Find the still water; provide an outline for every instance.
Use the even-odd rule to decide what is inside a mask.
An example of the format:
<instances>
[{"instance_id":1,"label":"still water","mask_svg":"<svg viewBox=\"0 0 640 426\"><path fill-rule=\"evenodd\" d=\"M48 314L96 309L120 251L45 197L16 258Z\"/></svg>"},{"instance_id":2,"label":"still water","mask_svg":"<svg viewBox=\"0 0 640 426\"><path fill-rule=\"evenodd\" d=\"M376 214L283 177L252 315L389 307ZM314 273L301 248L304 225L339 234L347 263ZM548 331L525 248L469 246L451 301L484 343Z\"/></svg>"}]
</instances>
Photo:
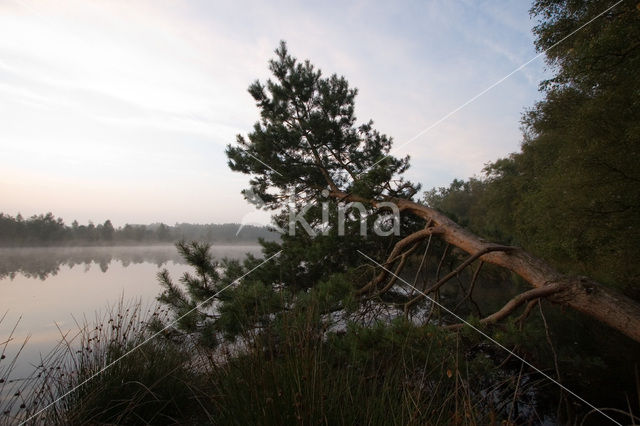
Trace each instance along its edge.
<instances>
[{"instance_id":1,"label":"still water","mask_svg":"<svg viewBox=\"0 0 640 426\"><path fill-rule=\"evenodd\" d=\"M122 299L129 301L139 300L146 306L152 306L161 289L156 277L158 272L166 268L173 278L177 278L191 269L179 256L175 247L171 245L159 245L139 247L79 247L57 248L0 248L0 318L5 317L0 323L0 343L5 342L16 324L11 347L6 355L11 356L21 342L28 337L28 343L21 355L14 371L19 374L27 374L32 370L30 365L37 365L41 354L46 354L60 339L61 333L74 332L78 329L76 322L83 322L84 318L90 321L98 314L115 305ZM213 246L211 252L215 258L243 258L246 253L260 255L260 246Z\"/></svg>"}]
</instances>

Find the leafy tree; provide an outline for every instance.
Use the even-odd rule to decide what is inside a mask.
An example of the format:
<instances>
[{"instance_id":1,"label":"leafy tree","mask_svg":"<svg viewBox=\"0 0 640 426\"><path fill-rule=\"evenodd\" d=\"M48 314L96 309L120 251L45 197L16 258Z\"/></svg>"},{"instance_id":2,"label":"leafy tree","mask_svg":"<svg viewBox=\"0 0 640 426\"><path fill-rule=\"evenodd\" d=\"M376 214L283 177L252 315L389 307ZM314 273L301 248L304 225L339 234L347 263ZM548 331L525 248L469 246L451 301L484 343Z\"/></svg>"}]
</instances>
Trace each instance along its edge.
<instances>
[{"instance_id":1,"label":"leafy tree","mask_svg":"<svg viewBox=\"0 0 640 426\"><path fill-rule=\"evenodd\" d=\"M374 129L372 121L356 126L355 99L358 90L350 88L345 78L334 75L325 78L309 61L299 62L288 53L285 42L281 42L274 60L269 61L269 68L275 79L263 83L256 81L248 89L259 108L261 118L247 138L237 135L237 146L228 145L229 166L232 170L252 174L251 184L255 193L271 208L281 207L292 193L301 199L320 198L321 191L328 187L334 191L339 189L364 197L370 197L382 194L410 197L416 193L418 186L404 180L401 175L408 168L409 158L398 159L389 155L392 139Z\"/></svg>"},{"instance_id":2,"label":"leafy tree","mask_svg":"<svg viewBox=\"0 0 640 426\"><path fill-rule=\"evenodd\" d=\"M632 2L623 2L547 53L547 61L556 71L556 75L546 83L546 97L524 116L525 136L520 169L527 175L536 177L536 182L523 202L523 209L533 208L519 234L527 234L532 247L582 273L587 273L630 290L640 288L640 270L635 263L627 260L639 257L640 219L640 176L637 166L640 162L640 82L637 76L640 71L640 12ZM608 1L579 2L571 1L537 1L531 11L543 20L535 29L537 49L547 49L560 39L571 33L613 4ZM545 208L553 208L559 218L553 222L540 212ZM562 257L570 262L561 262Z\"/></svg>"},{"instance_id":3,"label":"leafy tree","mask_svg":"<svg viewBox=\"0 0 640 426\"><path fill-rule=\"evenodd\" d=\"M409 166L409 158L398 159L389 155L392 139L374 129L372 120L357 126L355 114L356 89L350 88L345 78L334 75L326 77L308 61L300 62L289 54L285 43L281 42L274 59L268 63L274 79L264 83L257 81L250 85L249 91L260 111L260 119L246 138L238 134L236 146L228 145L229 166L233 170L252 175L250 191L245 191L245 196L258 196L268 209L282 209L275 221L280 228L289 231L289 217L285 207L292 201L297 209L313 202L305 217L313 229L318 230L323 225L319 202L325 201L332 216L328 222L335 225L338 204L334 197L327 198L324 194L342 191L364 199L380 196L395 196L410 198L419 190L419 186L405 180L402 175ZM279 274L289 286L307 288L335 273L342 273L359 265L363 260L355 248L367 248L378 255L389 242L377 240L371 233L374 218L370 214L377 210L366 202L369 235L365 237L358 235L360 221L347 223L346 238L340 238L336 226L330 226L325 234L317 237L309 235L307 230L298 227L294 236L284 235L282 243L273 242L265 246L267 255L283 250L283 259L279 262L283 269ZM418 226L415 220L404 220L402 225L405 232Z\"/></svg>"},{"instance_id":4,"label":"leafy tree","mask_svg":"<svg viewBox=\"0 0 640 426\"><path fill-rule=\"evenodd\" d=\"M255 328L263 328L262 319L277 312L268 313L268 307L278 310L304 299L305 294L315 292L325 282L348 282L351 294L330 309L346 310L349 296L364 313L375 303L393 301L390 308L411 312L424 297L403 292L396 275L401 274L411 254L422 244L433 251L433 235L462 250L449 261L450 269L458 261L457 270L440 278L440 264L427 291L437 294L444 284L479 259L504 267L520 275L535 288L520 294L493 314L481 319L481 323L490 324L504 319L524 303L542 297L568 304L640 340L640 306L591 280L573 276L564 276L543 261L518 248L490 243L469 232L435 209L411 200L419 187L402 178L409 165L408 158L398 159L389 155L392 140L374 129L371 122L358 126L354 115L356 90L351 89L344 78L333 75L326 78L307 61L299 62L289 54L282 42L269 66L274 79L255 82L248 88L260 111L260 120L246 137L238 135L237 144L226 147L230 169L250 175L251 188L243 192L249 200L259 199L263 207L279 211L274 217L275 224L286 229L290 222L286 207L300 209L311 228L305 229L297 222L295 235L284 235L281 242L263 243L266 258L280 254L279 259L260 268L251 279L249 294L233 299L234 290L217 297L221 282L231 282L256 265L254 258L247 265L229 264L219 280L201 278L198 283L184 276L184 284L207 287L207 282L215 283L207 294L216 301L207 300L208 307L199 311L195 324L232 324L248 312L260 313L253 318ZM514 209L514 198L505 197L493 189L506 185L474 181L466 183L456 181L448 194L431 193L432 201L447 202L462 215L472 204L477 191L503 197L503 202ZM393 202L403 214L401 236L391 238L363 237L357 233L361 221L370 229L373 217L387 201ZM334 208L345 202L359 202L365 206L364 215L349 224L345 236L339 235L334 222L325 223L319 203L323 200ZM522 180L520 167L510 159L488 166L489 181L500 182L504 176L513 176L512 182L524 188L536 185L535 179ZM202 299L192 292L183 300L172 301L171 294L179 295L171 283L163 277L167 293L162 300L178 309L186 303L193 307ZM386 252L385 268L376 268L357 251L362 250L375 259L383 259ZM486 223L494 226L497 234L505 214L496 214ZM273 293L279 294L284 302L261 304L260 300L270 300ZM540 210L537 218L553 218L553 212ZM468 195L453 202L452 196L462 192ZM235 320L224 319L225 312L235 315ZM531 225L513 221L516 228ZM467 214L467 219L472 226L473 218ZM461 252L470 253L465 261ZM236 304L243 300L245 308Z\"/></svg>"},{"instance_id":5,"label":"leafy tree","mask_svg":"<svg viewBox=\"0 0 640 426\"><path fill-rule=\"evenodd\" d=\"M264 83L256 81L248 88L260 111L261 119L246 138L238 135L237 146L227 146L230 169L252 174L251 188L244 191L245 197L268 209L277 210L273 224L285 231L280 241L262 241L265 258L280 254L277 262L267 263L251 274L241 287L229 289L188 316L189 331L200 331L201 336L208 336L213 329L232 337L244 329L266 327L264 320L293 304L305 303L310 294L322 294L326 311L345 310L354 289L370 280L371 273L357 272L366 261L356 250L360 249L381 256L396 238L383 238L372 233L378 208L366 202L365 212L355 212L345 224L344 233L336 226L340 203L329 193L346 190L359 197L386 196L412 197L420 187L401 178L408 165L408 158L397 159L389 155L392 140L375 130L372 121L356 126L354 101L357 91L351 88L343 77L333 75L325 78L309 61L299 62L289 54L282 42L269 66L274 78ZM183 294L166 273L159 277L166 290L159 299L174 308L177 316L216 294L219 289L259 264L259 260L249 257L245 262L223 261L223 276L213 274L219 265L207 256L208 246L181 244L177 246L185 258L198 259L194 265L198 271L210 271L195 277L184 275L181 280L188 292ZM307 206L303 216L310 228L306 229L298 222L293 224L295 232L289 235L290 218L288 209L293 205L297 210ZM402 220L401 230L408 234L425 224L409 217ZM360 235L361 223L365 226L368 235Z\"/></svg>"},{"instance_id":6,"label":"leafy tree","mask_svg":"<svg viewBox=\"0 0 640 426\"><path fill-rule=\"evenodd\" d=\"M537 49L547 50L547 60L556 72L554 77L542 84L546 97L525 113L523 119L524 139L521 151L487 165L482 189L474 191L472 206L467 206L470 228L485 235L517 243L550 260L567 272L586 274L622 289L640 299L640 269L637 262L628 260L640 257L640 174L637 167L640 162L640 80L636 77L640 72L640 31L640 11L631 3L625 1L582 28L613 3L608 1L535 1L531 12L541 20L535 29ZM468 193L464 190L472 181L440 193L437 207L446 212L450 205Z\"/></svg>"},{"instance_id":7,"label":"leafy tree","mask_svg":"<svg viewBox=\"0 0 640 426\"><path fill-rule=\"evenodd\" d=\"M571 139L589 129L587 121L595 117L586 113L604 107L596 103L584 110L587 100L601 95L592 87L590 92L562 80L547 82L547 99L524 117L525 139L522 152L487 165L485 178L454 182L450 187L427 192L424 204L411 200L419 187L401 178L410 162L390 156L391 139L374 130L371 122L358 126L354 113L355 89L350 89L345 79L334 75L326 78L307 61L297 62L282 42L269 66L274 80L254 83L248 88L260 111L260 120L246 137L237 136L237 144L226 147L230 169L250 175L251 188L243 192L248 200L260 199L262 206L276 211L273 224L286 229L290 219L287 208L303 209L312 232L296 223L296 234L283 236L282 241L263 242L265 258L280 257L265 264L252 256L242 262L211 259L208 245L179 243L179 250L197 272L183 275L178 286L165 271L159 278L165 289L160 298L180 319L180 329L196 335L209 344L218 344L220 337L233 338L240 335L244 343L257 344L256 335L276 339L293 311L316 318L310 334L320 336L333 324L333 314L340 314L343 321L365 321L384 312L379 306L387 306L385 318L413 314L413 303L425 297L403 291L396 275L402 274L408 258L420 247L433 251L432 236L441 239L446 245L435 274L424 282L424 291L436 298L445 284L459 278L470 265L490 262L517 274L534 288L522 291L490 315L472 321L479 327L500 322L526 304L524 319L540 298L575 308L640 341L640 306L629 298L586 277L566 275L521 248L488 242L451 220L443 211L473 229L509 244L521 243L553 258L558 253L544 244L534 245L527 239L545 225L550 236L578 227L585 190L574 185L589 183L590 175L575 164L590 141ZM370 229L373 217L387 200L395 203L402 214L401 236L388 239L357 235L361 221ZM346 201L364 203L366 213L348 224L345 237L339 234L331 220L326 224L319 205L322 201L331 206L330 212ZM464 328L457 317L445 315L439 318L451 331ZM358 253L360 249L379 260L388 253L382 269L373 266ZM565 241L560 246L577 258L583 255L575 241ZM553 21L552 15L564 13L562 7L547 4L548 20ZM507 337L501 332L499 340L513 337L516 325L509 321ZM449 262L451 272L441 277L439 267ZM587 178L568 184L560 180L580 175ZM430 322L431 316L414 317L416 321ZM321 309L304 309L321 300ZM556 95L571 102L554 104ZM561 199L575 204L555 207ZM578 14L583 23L593 14ZM562 117L551 111L564 111L570 117ZM566 193L582 189L582 195ZM247 276L240 285L234 280Z\"/></svg>"},{"instance_id":8,"label":"leafy tree","mask_svg":"<svg viewBox=\"0 0 640 426\"><path fill-rule=\"evenodd\" d=\"M102 227L101 234L101 238L106 241L112 241L114 237L115 230L110 220L106 220L103 225Z\"/></svg>"},{"instance_id":9,"label":"leafy tree","mask_svg":"<svg viewBox=\"0 0 640 426\"><path fill-rule=\"evenodd\" d=\"M61 218L55 218L51 212L45 215L35 215L26 220L19 214L15 217L0 212L0 246L29 246L109 244L122 243L174 242L181 239L230 243L256 243L260 237L270 241L278 239L278 234L264 227L245 224L238 235L239 224L177 224L173 227L162 224L140 225L127 225L116 229L110 220L96 226L91 222L87 225L80 225L76 219L68 227Z\"/></svg>"}]
</instances>

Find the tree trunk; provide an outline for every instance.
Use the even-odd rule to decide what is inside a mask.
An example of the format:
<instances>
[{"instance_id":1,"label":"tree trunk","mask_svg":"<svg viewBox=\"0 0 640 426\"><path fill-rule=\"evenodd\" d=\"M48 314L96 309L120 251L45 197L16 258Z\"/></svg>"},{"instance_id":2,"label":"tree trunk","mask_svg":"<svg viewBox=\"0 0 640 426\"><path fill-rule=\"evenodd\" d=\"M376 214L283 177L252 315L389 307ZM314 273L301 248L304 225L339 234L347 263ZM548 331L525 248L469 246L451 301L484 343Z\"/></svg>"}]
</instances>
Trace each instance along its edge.
<instances>
[{"instance_id":1,"label":"tree trunk","mask_svg":"<svg viewBox=\"0 0 640 426\"><path fill-rule=\"evenodd\" d=\"M617 291L585 277L563 275L543 260L532 255L520 248L515 248L505 251L490 251L480 256L480 260L503 267L517 274L535 288L543 288L547 286L559 286L559 290L547 297L549 301L567 306L584 313L608 325L640 343L640 304ZM436 232L443 240L473 255L481 251L491 250L496 244L486 241L456 223L440 212L421 204L409 200L393 198L387 200L395 203L401 212L409 212L424 219ZM341 201L353 202L358 201L376 206L379 201L371 200L334 190L330 195Z\"/></svg>"}]
</instances>

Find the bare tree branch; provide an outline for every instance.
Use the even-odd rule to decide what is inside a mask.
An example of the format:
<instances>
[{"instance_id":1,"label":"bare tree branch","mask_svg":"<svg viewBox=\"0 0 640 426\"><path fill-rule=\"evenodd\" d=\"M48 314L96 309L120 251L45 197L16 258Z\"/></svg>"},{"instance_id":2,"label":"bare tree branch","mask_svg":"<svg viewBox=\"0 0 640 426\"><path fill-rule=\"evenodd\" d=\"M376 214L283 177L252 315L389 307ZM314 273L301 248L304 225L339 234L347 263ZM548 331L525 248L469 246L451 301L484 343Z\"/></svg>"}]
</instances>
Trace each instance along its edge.
<instances>
[{"instance_id":1,"label":"bare tree branch","mask_svg":"<svg viewBox=\"0 0 640 426\"><path fill-rule=\"evenodd\" d=\"M480 323L485 324L493 324L505 318L515 311L520 306L526 302L532 300L550 296L563 290L562 284L554 283L544 287L531 289L519 294L507 302L501 309L490 315L480 320ZM457 330L463 327L463 322L445 327L449 329Z\"/></svg>"},{"instance_id":2,"label":"bare tree branch","mask_svg":"<svg viewBox=\"0 0 640 426\"><path fill-rule=\"evenodd\" d=\"M545 295L551 302L568 306L600 321L621 332L636 341L640 342L640 304L621 293L585 277L565 276L543 260L532 255L520 248L510 248L506 250L498 250L487 252L482 255L482 260L505 268L517 274L536 289L542 289L543 294L548 293L546 287L557 284L560 289ZM433 223L427 230L433 228L443 240L473 255L496 245L486 241L456 223L439 211L407 199L390 198L386 200L395 202L401 212L408 212ZM379 200L370 200L333 190L331 196L350 201L368 202L374 206L378 204Z\"/></svg>"}]
</instances>

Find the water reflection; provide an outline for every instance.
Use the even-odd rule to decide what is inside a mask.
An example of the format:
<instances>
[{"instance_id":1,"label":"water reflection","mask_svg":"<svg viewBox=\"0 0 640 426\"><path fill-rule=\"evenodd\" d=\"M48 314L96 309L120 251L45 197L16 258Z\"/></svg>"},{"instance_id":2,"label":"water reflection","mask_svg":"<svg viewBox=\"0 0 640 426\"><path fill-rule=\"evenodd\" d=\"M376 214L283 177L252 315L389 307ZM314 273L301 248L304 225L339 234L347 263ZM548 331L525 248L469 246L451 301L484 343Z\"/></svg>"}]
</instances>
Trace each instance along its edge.
<instances>
[{"instance_id":1,"label":"water reflection","mask_svg":"<svg viewBox=\"0 0 640 426\"><path fill-rule=\"evenodd\" d=\"M0 321L0 343L6 341L11 334L16 344L7 349L6 356L10 360L25 339L29 338L29 343L22 353L18 365L13 367L17 376L29 374L33 366L39 364L41 354L47 354L65 333L74 333L78 330L77 322L92 318L100 312L106 312L122 300L126 302L139 301L145 306L152 306L161 289L156 277L161 268L167 268L172 276L178 277L188 271L192 271L192 267L183 262L174 246L170 245L151 246L42 248L24 248L0 249L0 317L4 317L4 321ZM213 246L210 253L217 258L243 258L246 253L260 255L260 246Z\"/></svg>"},{"instance_id":2,"label":"water reflection","mask_svg":"<svg viewBox=\"0 0 640 426\"><path fill-rule=\"evenodd\" d=\"M8 279L13 281L18 275L43 281L52 276L56 276L60 271L61 267L66 266L70 268L83 267L87 271L94 263L105 274L116 261L125 267L134 264L150 263L160 267L171 261L182 265L183 261L172 244L152 246L93 247L35 248L0 248L0 279ZM237 257L249 252L255 254L259 254L259 246L213 246L212 251L214 257L222 257L226 256Z\"/></svg>"}]
</instances>

